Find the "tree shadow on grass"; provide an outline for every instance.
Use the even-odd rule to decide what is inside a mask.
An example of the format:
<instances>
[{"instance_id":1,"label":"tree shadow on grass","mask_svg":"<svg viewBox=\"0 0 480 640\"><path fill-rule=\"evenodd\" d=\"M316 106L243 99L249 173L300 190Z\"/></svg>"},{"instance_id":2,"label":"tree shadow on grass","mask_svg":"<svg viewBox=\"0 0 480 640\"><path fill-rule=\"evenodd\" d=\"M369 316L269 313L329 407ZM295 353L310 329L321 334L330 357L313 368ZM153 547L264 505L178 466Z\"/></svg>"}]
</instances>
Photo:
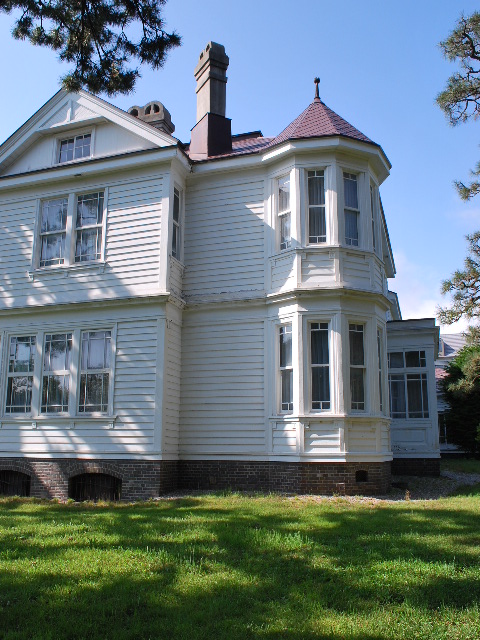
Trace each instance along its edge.
<instances>
[{"instance_id":1,"label":"tree shadow on grass","mask_svg":"<svg viewBox=\"0 0 480 640\"><path fill-rule=\"evenodd\" d=\"M395 612L399 620L404 610L436 618L440 609L458 617L475 608L480 600L479 540L480 514L475 509L446 507L444 502L433 508L409 507L355 508L345 502L300 506L292 500L210 496L128 506L40 505L14 501L0 506L0 616L8 640L20 638L208 638L327 639L349 638L371 640L395 637L399 629L386 618L381 631L371 632L381 611ZM352 622L357 615L370 622L360 632Z\"/></svg>"}]
</instances>

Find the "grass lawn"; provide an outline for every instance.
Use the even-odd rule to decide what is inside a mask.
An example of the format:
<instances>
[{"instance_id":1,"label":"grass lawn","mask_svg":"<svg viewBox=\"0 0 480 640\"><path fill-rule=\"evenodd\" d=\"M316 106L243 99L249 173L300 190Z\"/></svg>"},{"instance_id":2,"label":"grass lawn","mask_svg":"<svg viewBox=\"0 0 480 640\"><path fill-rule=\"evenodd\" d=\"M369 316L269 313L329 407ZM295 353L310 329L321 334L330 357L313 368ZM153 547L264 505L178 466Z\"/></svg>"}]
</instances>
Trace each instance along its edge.
<instances>
[{"instance_id":1,"label":"grass lawn","mask_svg":"<svg viewBox=\"0 0 480 640\"><path fill-rule=\"evenodd\" d=\"M437 501L391 503L371 501L353 502L342 498L323 500L270 496L210 495L132 505L64 505L20 499L0 500L0 639L141 639L236 640L254 638L299 640L464 639L480 638L480 487L468 489L465 494Z\"/></svg>"}]
</instances>

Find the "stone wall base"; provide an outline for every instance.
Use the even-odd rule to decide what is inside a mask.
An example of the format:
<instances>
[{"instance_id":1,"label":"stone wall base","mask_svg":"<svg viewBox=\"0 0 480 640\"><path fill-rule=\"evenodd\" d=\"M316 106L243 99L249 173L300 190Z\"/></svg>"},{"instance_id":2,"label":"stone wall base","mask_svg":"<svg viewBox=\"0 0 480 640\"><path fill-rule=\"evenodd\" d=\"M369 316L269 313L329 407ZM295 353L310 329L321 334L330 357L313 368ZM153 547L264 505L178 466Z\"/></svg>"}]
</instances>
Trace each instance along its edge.
<instances>
[{"instance_id":1,"label":"stone wall base","mask_svg":"<svg viewBox=\"0 0 480 640\"><path fill-rule=\"evenodd\" d=\"M389 490L391 477L390 462L380 463L333 463L293 462L211 461L184 461L178 462L178 488L183 489L225 489L255 491L271 491L304 494L374 495L384 494Z\"/></svg>"},{"instance_id":2,"label":"stone wall base","mask_svg":"<svg viewBox=\"0 0 480 640\"><path fill-rule=\"evenodd\" d=\"M69 480L78 475L86 473L98 473L107 474L122 480L121 499L126 501L145 500L176 489L177 467L177 461L104 460L60 459L6 458L0 458L0 470L7 470L18 471L31 477L30 492L31 497L66 500L69 496Z\"/></svg>"},{"instance_id":3,"label":"stone wall base","mask_svg":"<svg viewBox=\"0 0 480 640\"><path fill-rule=\"evenodd\" d=\"M143 500L156 497L177 489L192 490L199 489L222 490L270 491L303 494L376 495L385 494L390 487L391 463L341 463L228 461L178 461L99 460L10 458L0 458L0 470L10 470L27 474L30 478L30 496L41 498L66 500L69 496L69 479L84 473L108 474L121 480L121 499L126 501Z\"/></svg>"},{"instance_id":4,"label":"stone wall base","mask_svg":"<svg viewBox=\"0 0 480 640\"><path fill-rule=\"evenodd\" d=\"M440 458L395 458L392 462L392 475L431 476L440 476Z\"/></svg>"}]
</instances>

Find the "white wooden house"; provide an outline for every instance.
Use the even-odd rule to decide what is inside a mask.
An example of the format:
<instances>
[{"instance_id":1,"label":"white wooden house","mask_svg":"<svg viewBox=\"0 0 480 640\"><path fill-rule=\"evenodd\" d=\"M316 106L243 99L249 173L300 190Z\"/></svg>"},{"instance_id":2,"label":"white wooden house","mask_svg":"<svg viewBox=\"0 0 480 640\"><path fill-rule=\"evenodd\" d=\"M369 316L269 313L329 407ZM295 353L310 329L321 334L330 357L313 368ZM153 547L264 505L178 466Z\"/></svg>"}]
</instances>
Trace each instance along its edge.
<instances>
[{"instance_id":1,"label":"white wooden house","mask_svg":"<svg viewBox=\"0 0 480 640\"><path fill-rule=\"evenodd\" d=\"M88 93L59 91L0 147L0 491L77 498L107 495L129 499L156 496L173 488L231 488L318 492L374 493L388 490L393 455L410 469L428 459L430 473L439 460L433 366L436 334L433 321L416 326L401 322L398 306L387 285L396 273L379 189L391 166L382 148L328 108L317 95L303 113L275 138L266 138L259 132L233 136L225 110L227 56L222 46L209 42L197 64L197 120L189 146L174 138L170 114L158 100L125 112ZM418 368L403 369L405 410L398 413L399 378L393 378L396 418L390 419L387 350L394 350L418 354Z\"/></svg>"}]
</instances>

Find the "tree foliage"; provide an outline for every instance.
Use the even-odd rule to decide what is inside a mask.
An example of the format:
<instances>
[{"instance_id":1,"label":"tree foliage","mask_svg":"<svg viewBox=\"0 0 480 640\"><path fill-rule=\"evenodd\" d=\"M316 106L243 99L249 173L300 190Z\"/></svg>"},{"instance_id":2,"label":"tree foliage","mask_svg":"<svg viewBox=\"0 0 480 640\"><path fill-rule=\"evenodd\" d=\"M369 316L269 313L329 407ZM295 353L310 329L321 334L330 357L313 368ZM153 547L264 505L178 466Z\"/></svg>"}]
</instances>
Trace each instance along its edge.
<instances>
[{"instance_id":1,"label":"tree foliage","mask_svg":"<svg viewBox=\"0 0 480 640\"><path fill-rule=\"evenodd\" d=\"M480 346L470 346L463 348L446 369L447 375L443 381L443 391L450 408L446 415L446 423L449 442L457 445L471 454L480 454Z\"/></svg>"},{"instance_id":2,"label":"tree foliage","mask_svg":"<svg viewBox=\"0 0 480 640\"><path fill-rule=\"evenodd\" d=\"M439 44L447 60L459 63L461 70L456 72L448 79L446 88L437 96L437 103L447 116L453 126L466 121L471 118L476 119L480 116L480 12L474 12L470 17L461 16L455 28L448 38ZM468 185L456 180L455 185L460 196L464 200L469 200L480 192L480 161L472 172L473 181Z\"/></svg>"},{"instance_id":3,"label":"tree foliage","mask_svg":"<svg viewBox=\"0 0 480 640\"><path fill-rule=\"evenodd\" d=\"M156 69L163 66L168 51L180 44L180 38L175 32L169 33L165 31L161 12L166 0L26 0L22 1L0 0L0 11L9 13L13 10L20 10L20 15L16 18L12 34L15 38L30 41L33 45L47 46L58 52L61 61L73 64L73 70L62 78L64 88L75 91L83 87L94 93L105 93L109 95L131 92L140 74L138 66L130 66L129 61L137 61L138 65L145 63ZM138 38L133 36L138 31Z\"/></svg>"},{"instance_id":4,"label":"tree foliage","mask_svg":"<svg viewBox=\"0 0 480 640\"><path fill-rule=\"evenodd\" d=\"M442 294L453 293L452 305L438 309L438 318L442 324L451 324L463 317L476 321L480 316L480 231L467 236L469 251L464 263L464 269L455 271L451 278L442 282ZM469 330L468 336L469 342L480 342L480 327L472 326Z\"/></svg>"}]
</instances>

